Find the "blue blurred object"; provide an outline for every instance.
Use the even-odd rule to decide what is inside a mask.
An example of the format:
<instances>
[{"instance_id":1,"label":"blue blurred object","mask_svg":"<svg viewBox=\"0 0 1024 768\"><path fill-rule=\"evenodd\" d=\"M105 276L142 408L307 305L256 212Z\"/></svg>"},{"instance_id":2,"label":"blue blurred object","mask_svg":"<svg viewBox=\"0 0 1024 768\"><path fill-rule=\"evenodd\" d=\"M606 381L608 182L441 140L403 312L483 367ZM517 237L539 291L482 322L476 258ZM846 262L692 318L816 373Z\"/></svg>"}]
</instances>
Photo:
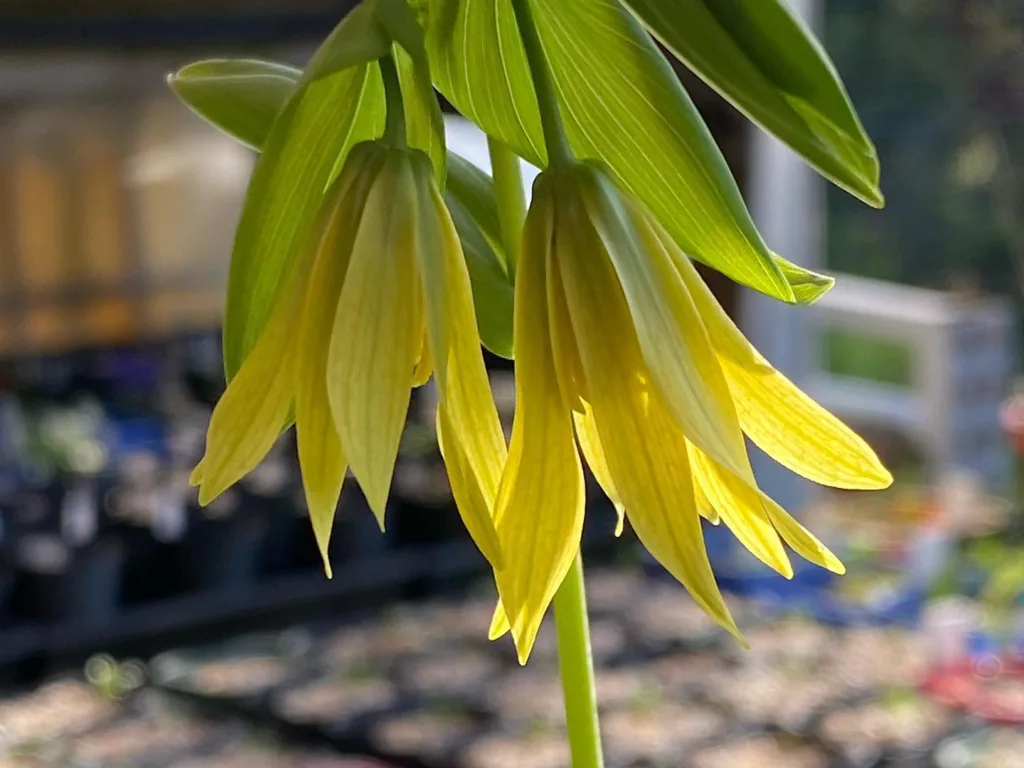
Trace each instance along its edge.
<instances>
[{"instance_id":1,"label":"blue blurred object","mask_svg":"<svg viewBox=\"0 0 1024 768\"><path fill-rule=\"evenodd\" d=\"M169 460L168 428L164 421L156 417L130 417L113 419L109 423L109 435L111 454L115 464L118 457L141 452L148 452L154 454L162 461Z\"/></svg>"},{"instance_id":2,"label":"blue blurred object","mask_svg":"<svg viewBox=\"0 0 1024 768\"><path fill-rule=\"evenodd\" d=\"M808 612L822 622L837 626L878 625L912 625L917 623L926 598L925 592L905 585L899 589L884 596L880 599L862 603L853 602L830 591L822 594L809 608Z\"/></svg>"},{"instance_id":3,"label":"blue blurred object","mask_svg":"<svg viewBox=\"0 0 1024 768\"><path fill-rule=\"evenodd\" d=\"M1002 649L999 639L991 633L977 628L969 633L966 640L966 649L974 674L983 678L995 678L1003 672Z\"/></svg>"},{"instance_id":4,"label":"blue blurred object","mask_svg":"<svg viewBox=\"0 0 1024 768\"><path fill-rule=\"evenodd\" d=\"M927 589L920 578L899 578L893 588L883 590L864 601L856 601L838 591L839 581L837 575L810 563L797 556L792 557L794 577L787 579L771 570L747 551L724 525L714 526L706 524L704 528L707 551L720 588L724 591L754 600L773 612L805 614L831 625L846 626L870 624L877 625L907 625L915 623L919 617L927 595ZM908 566L909 574L922 575L912 561ZM926 548L929 555L935 554Z\"/></svg>"},{"instance_id":5,"label":"blue blurred object","mask_svg":"<svg viewBox=\"0 0 1024 768\"><path fill-rule=\"evenodd\" d=\"M787 601L804 599L832 584L835 578L834 574L811 564L798 557L792 557L794 575L792 579L787 579L773 571L750 554L724 525L713 526L705 524L705 537L710 560L722 589L744 596L761 596Z\"/></svg>"},{"instance_id":6,"label":"blue blurred object","mask_svg":"<svg viewBox=\"0 0 1024 768\"><path fill-rule=\"evenodd\" d=\"M997 639L990 633L980 629L976 629L971 631L967 636L966 647L968 655L972 660L998 655L999 651L999 644Z\"/></svg>"}]
</instances>

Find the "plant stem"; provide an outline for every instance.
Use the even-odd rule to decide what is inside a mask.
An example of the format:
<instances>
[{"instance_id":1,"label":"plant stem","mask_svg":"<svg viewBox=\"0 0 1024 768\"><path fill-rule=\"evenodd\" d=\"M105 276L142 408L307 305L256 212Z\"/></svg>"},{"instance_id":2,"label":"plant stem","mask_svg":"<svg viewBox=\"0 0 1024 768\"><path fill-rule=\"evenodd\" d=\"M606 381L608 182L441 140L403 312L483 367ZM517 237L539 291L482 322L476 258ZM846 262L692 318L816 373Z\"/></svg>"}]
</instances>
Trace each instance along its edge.
<instances>
[{"instance_id":1,"label":"plant stem","mask_svg":"<svg viewBox=\"0 0 1024 768\"><path fill-rule=\"evenodd\" d=\"M393 53L379 59L380 67L385 91L386 117L384 138L397 148L405 148L407 144L407 136L404 107L400 82Z\"/></svg>"},{"instance_id":2,"label":"plant stem","mask_svg":"<svg viewBox=\"0 0 1024 768\"><path fill-rule=\"evenodd\" d=\"M559 663L572 768L603 768L604 764L600 737L581 556L578 552L553 601L557 634ZM549 166L573 162L574 158L565 135L546 61L527 0L511 0L528 59L540 109ZM509 276L514 277L526 206L519 158L506 145L489 136L488 142L503 244L507 255Z\"/></svg>"},{"instance_id":3,"label":"plant stem","mask_svg":"<svg viewBox=\"0 0 1024 768\"><path fill-rule=\"evenodd\" d=\"M529 0L512 0L512 6L524 48L538 102L549 166L566 164L572 162L574 158L564 130L548 62L534 20Z\"/></svg>"},{"instance_id":4,"label":"plant stem","mask_svg":"<svg viewBox=\"0 0 1024 768\"><path fill-rule=\"evenodd\" d=\"M526 207L520 158L504 143L488 135L487 140L495 191L502 242L506 256L506 265L510 278L514 278L521 239L521 235L526 213Z\"/></svg>"},{"instance_id":5,"label":"plant stem","mask_svg":"<svg viewBox=\"0 0 1024 768\"><path fill-rule=\"evenodd\" d=\"M554 598L554 608L557 633L559 662L571 755L572 768L603 768L604 764L600 737L581 554L577 553L572 566Z\"/></svg>"}]
</instances>

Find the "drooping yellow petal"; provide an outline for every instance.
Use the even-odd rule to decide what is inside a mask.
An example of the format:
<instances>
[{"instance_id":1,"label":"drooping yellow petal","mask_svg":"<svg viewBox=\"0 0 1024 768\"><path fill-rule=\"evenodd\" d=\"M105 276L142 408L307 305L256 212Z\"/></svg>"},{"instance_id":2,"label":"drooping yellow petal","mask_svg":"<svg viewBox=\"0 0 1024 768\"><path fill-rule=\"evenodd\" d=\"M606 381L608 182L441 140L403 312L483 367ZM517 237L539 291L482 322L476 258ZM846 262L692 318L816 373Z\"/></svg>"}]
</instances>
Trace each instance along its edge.
<instances>
[{"instance_id":1,"label":"drooping yellow petal","mask_svg":"<svg viewBox=\"0 0 1024 768\"><path fill-rule=\"evenodd\" d=\"M429 340L425 328L413 376L413 387L420 387L426 384L429 380L433 373L433 364L430 352Z\"/></svg>"},{"instance_id":2,"label":"drooping yellow petal","mask_svg":"<svg viewBox=\"0 0 1024 768\"><path fill-rule=\"evenodd\" d=\"M537 218L551 199L538 199L543 190L535 188L535 196L523 235L524 244L517 272L515 301L514 346L516 361L516 410L510 449L498 496L497 511L498 532L505 564L496 574L500 596L508 616L521 664L528 658L546 610L579 549L584 509L584 489L582 469L574 441L572 420L560 390L552 356L545 286L545 263L549 242L543 220Z\"/></svg>"},{"instance_id":3,"label":"drooping yellow petal","mask_svg":"<svg viewBox=\"0 0 1024 768\"><path fill-rule=\"evenodd\" d=\"M474 466L466 447L466 442L454 436L456 432L446 408L439 403L436 418L436 427L439 449L445 464L453 497L469 533L488 562L495 568L503 566L504 562L493 515L496 503L497 487L492 492L486 484L480 482L474 470Z\"/></svg>"},{"instance_id":4,"label":"drooping yellow petal","mask_svg":"<svg viewBox=\"0 0 1024 768\"><path fill-rule=\"evenodd\" d=\"M819 484L848 489L879 489L890 486L892 477L866 442L832 414L819 405L767 362L747 340L721 307L686 256L676 252L674 261L704 321L716 349L735 404L743 431L763 450L787 468Z\"/></svg>"},{"instance_id":5,"label":"drooping yellow petal","mask_svg":"<svg viewBox=\"0 0 1024 768\"><path fill-rule=\"evenodd\" d=\"M499 598L494 613L488 632L488 639L492 641L500 638L510 631L511 627L503 606Z\"/></svg>"},{"instance_id":6,"label":"drooping yellow petal","mask_svg":"<svg viewBox=\"0 0 1024 768\"><path fill-rule=\"evenodd\" d=\"M418 282L414 255L416 231L415 210L416 203L411 168L401 157L389 157L370 191L354 243L331 334L327 368L327 386L332 415L350 466L383 530L387 499L409 403L415 365L418 358L423 331L422 294Z\"/></svg>"},{"instance_id":7,"label":"drooping yellow petal","mask_svg":"<svg viewBox=\"0 0 1024 768\"><path fill-rule=\"evenodd\" d=\"M428 158L417 154L413 171L417 177L418 206L415 251L419 272L422 277L428 345L432 357L438 391L438 422L454 497L466 528L484 555L494 567L502 566L502 556L493 518L494 503L507 453L504 436L483 359L468 271L457 234L436 182Z\"/></svg>"},{"instance_id":8,"label":"drooping yellow petal","mask_svg":"<svg viewBox=\"0 0 1024 768\"><path fill-rule=\"evenodd\" d=\"M206 452L192 476L200 481L199 504L207 505L258 465L276 441L288 415L295 393L295 336L299 323L309 270L307 259L295 266L260 337L214 409L208 430Z\"/></svg>"},{"instance_id":9,"label":"drooping yellow petal","mask_svg":"<svg viewBox=\"0 0 1024 768\"><path fill-rule=\"evenodd\" d=\"M720 524L721 519L719 514L709 500L701 487L694 477L694 494L696 506L699 514L711 524L716 526Z\"/></svg>"},{"instance_id":10,"label":"drooping yellow petal","mask_svg":"<svg viewBox=\"0 0 1024 768\"><path fill-rule=\"evenodd\" d=\"M593 410L587 402L583 401L583 413L573 413L576 429L577 440L588 465L602 489L612 502L617 512L616 537L621 536L624 528L625 518L625 508L611 478L604 453L593 417ZM694 478L694 492L696 507L700 515L714 525L719 523L720 517L717 511Z\"/></svg>"},{"instance_id":11,"label":"drooping yellow petal","mask_svg":"<svg viewBox=\"0 0 1024 768\"><path fill-rule=\"evenodd\" d=\"M622 493L630 523L640 541L663 566L686 587L699 605L714 619L736 637L742 639L718 588L707 555L684 441L656 394L650 392L646 398L637 378L633 376L633 385L621 381L619 387L608 387L609 393L619 391L619 397L612 399L596 392L601 385L591 380L599 428L604 434L610 468Z\"/></svg>"},{"instance_id":12,"label":"drooping yellow petal","mask_svg":"<svg viewBox=\"0 0 1024 768\"><path fill-rule=\"evenodd\" d=\"M765 503L765 507L776 529L789 546L810 562L840 575L846 572L845 565L823 544L779 505L762 493L762 499Z\"/></svg>"},{"instance_id":13,"label":"drooping yellow petal","mask_svg":"<svg viewBox=\"0 0 1024 768\"><path fill-rule=\"evenodd\" d=\"M616 509L617 517L615 536L619 537L623 533L625 518L625 508L612 479L593 415L593 408L585 401L581 401L582 411L573 413L577 440L588 465L595 478Z\"/></svg>"},{"instance_id":14,"label":"drooping yellow petal","mask_svg":"<svg viewBox=\"0 0 1024 768\"><path fill-rule=\"evenodd\" d=\"M578 413L583 413L585 407L583 400L587 397L586 384L579 353L569 315L560 271L553 259L549 259L546 273L547 287L548 318L556 371L560 388L567 407ZM552 237L556 237L553 219L550 215L545 223L552 228Z\"/></svg>"},{"instance_id":15,"label":"drooping yellow petal","mask_svg":"<svg viewBox=\"0 0 1024 768\"><path fill-rule=\"evenodd\" d=\"M792 566L769 516L766 512L760 494L749 485L723 469L692 444L688 442L687 447L696 488L700 489L706 499L718 512L721 518L741 543L760 560L787 578L794 576Z\"/></svg>"},{"instance_id":16,"label":"drooping yellow petal","mask_svg":"<svg viewBox=\"0 0 1024 768\"><path fill-rule=\"evenodd\" d=\"M298 342L296 370L296 430L298 454L303 485L312 526L328 577L333 576L328 554L331 531L347 467L347 461L332 417L327 387L327 362L333 325L354 241L368 193L379 164L371 169L346 169L327 195L316 238L309 246L315 255Z\"/></svg>"},{"instance_id":17,"label":"drooping yellow petal","mask_svg":"<svg viewBox=\"0 0 1024 768\"><path fill-rule=\"evenodd\" d=\"M596 236L594 247L606 252L630 311L622 319L634 328L653 387L660 393L670 414L692 442L736 476L753 484L753 477L730 391L701 319L666 249L676 246L656 221L637 203L621 195L603 172L591 170L586 174L579 174L586 212L583 216Z\"/></svg>"},{"instance_id":18,"label":"drooping yellow petal","mask_svg":"<svg viewBox=\"0 0 1024 768\"><path fill-rule=\"evenodd\" d=\"M687 588L701 607L723 626L739 638L739 632L717 586L708 558L695 499L685 436L650 383L645 361L630 320L630 310L610 261L596 256L593 248L582 238L560 240L558 255L572 319L588 385L594 417L610 475L637 536L657 560Z\"/></svg>"}]
</instances>

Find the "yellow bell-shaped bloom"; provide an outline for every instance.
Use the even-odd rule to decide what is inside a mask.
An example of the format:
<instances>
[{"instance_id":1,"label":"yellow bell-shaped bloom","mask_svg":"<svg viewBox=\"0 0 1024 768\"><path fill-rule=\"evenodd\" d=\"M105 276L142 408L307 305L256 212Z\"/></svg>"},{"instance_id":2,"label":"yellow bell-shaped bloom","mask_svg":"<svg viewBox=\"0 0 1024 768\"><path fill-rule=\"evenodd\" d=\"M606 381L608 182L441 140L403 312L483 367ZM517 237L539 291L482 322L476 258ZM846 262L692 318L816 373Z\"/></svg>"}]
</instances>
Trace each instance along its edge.
<instances>
[{"instance_id":1,"label":"yellow bell-shaped bloom","mask_svg":"<svg viewBox=\"0 0 1024 768\"><path fill-rule=\"evenodd\" d=\"M844 569L836 557L755 485L743 434L788 468L817 482L841 488L877 489L890 485L891 477L865 442L768 364L726 315L687 258L647 210L619 190L600 166L581 163L547 170L536 180L517 271L514 339L517 381L517 408L509 452L496 503L495 517L504 564L495 571L501 601L491 636L511 628L522 662L528 658L543 616L579 548L584 512L584 485L580 454L648 550L686 587L700 606L732 633L739 634L716 584L705 549L700 516L724 523L755 556L788 578L793 572L783 541L808 560L838 573Z\"/></svg>"},{"instance_id":2,"label":"yellow bell-shaped bloom","mask_svg":"<svg viewBox=\"0 0 1024 768\"><path fill-rule=\"evenodd\" d=\"M491 512L507 450L483 361L468 273L459 241L427 156L419 150L393 148L374 142L356 145L326 196L316 230L299 254L261 335L214 410L208 432L206 452L194 474L201 504L207 504L257 466L294 415L301 473L314 531L328 570L327 544L344 477L351 468L383 530L385 509L412 388L434 376L438 391L437 427L455 499L470 534L493 566L502 563Z\"/></svg>"}]
</instances>

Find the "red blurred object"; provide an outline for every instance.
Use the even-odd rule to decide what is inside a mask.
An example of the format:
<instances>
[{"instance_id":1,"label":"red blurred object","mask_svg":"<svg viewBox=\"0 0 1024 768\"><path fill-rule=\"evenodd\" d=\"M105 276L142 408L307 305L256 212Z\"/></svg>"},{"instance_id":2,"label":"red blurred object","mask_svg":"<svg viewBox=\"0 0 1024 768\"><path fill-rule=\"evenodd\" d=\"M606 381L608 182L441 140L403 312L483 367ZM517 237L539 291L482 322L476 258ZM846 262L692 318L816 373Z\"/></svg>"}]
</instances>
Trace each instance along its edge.
<instances>
[{"instance_id":1,"label":"red blurred object","mask_svg":"<svg viewBox=\"0 0 1024 768\"><path fill-rule=\"evenodd\" d=\"M976 662L966 659L954 664L937 668L927 677L922 687L938 702L946 706L963 710L993 723L1006 724L1024 724L1024 666L1021 662L1000 659L1002 666L998 674L981 676Z\"/></svg>"},{"instance_id":2,"label":"red blurred object","mask_svg":"<svg viewBox=\"0 0 1024 768\"><path fill-rule=\"evenodd\" d=\"M1004 433L1010 440L1018 455L1024 456L1024 395L1017 394L1005 401L1000 413L1000 422Z\"/></svg>"}]
</instances>

